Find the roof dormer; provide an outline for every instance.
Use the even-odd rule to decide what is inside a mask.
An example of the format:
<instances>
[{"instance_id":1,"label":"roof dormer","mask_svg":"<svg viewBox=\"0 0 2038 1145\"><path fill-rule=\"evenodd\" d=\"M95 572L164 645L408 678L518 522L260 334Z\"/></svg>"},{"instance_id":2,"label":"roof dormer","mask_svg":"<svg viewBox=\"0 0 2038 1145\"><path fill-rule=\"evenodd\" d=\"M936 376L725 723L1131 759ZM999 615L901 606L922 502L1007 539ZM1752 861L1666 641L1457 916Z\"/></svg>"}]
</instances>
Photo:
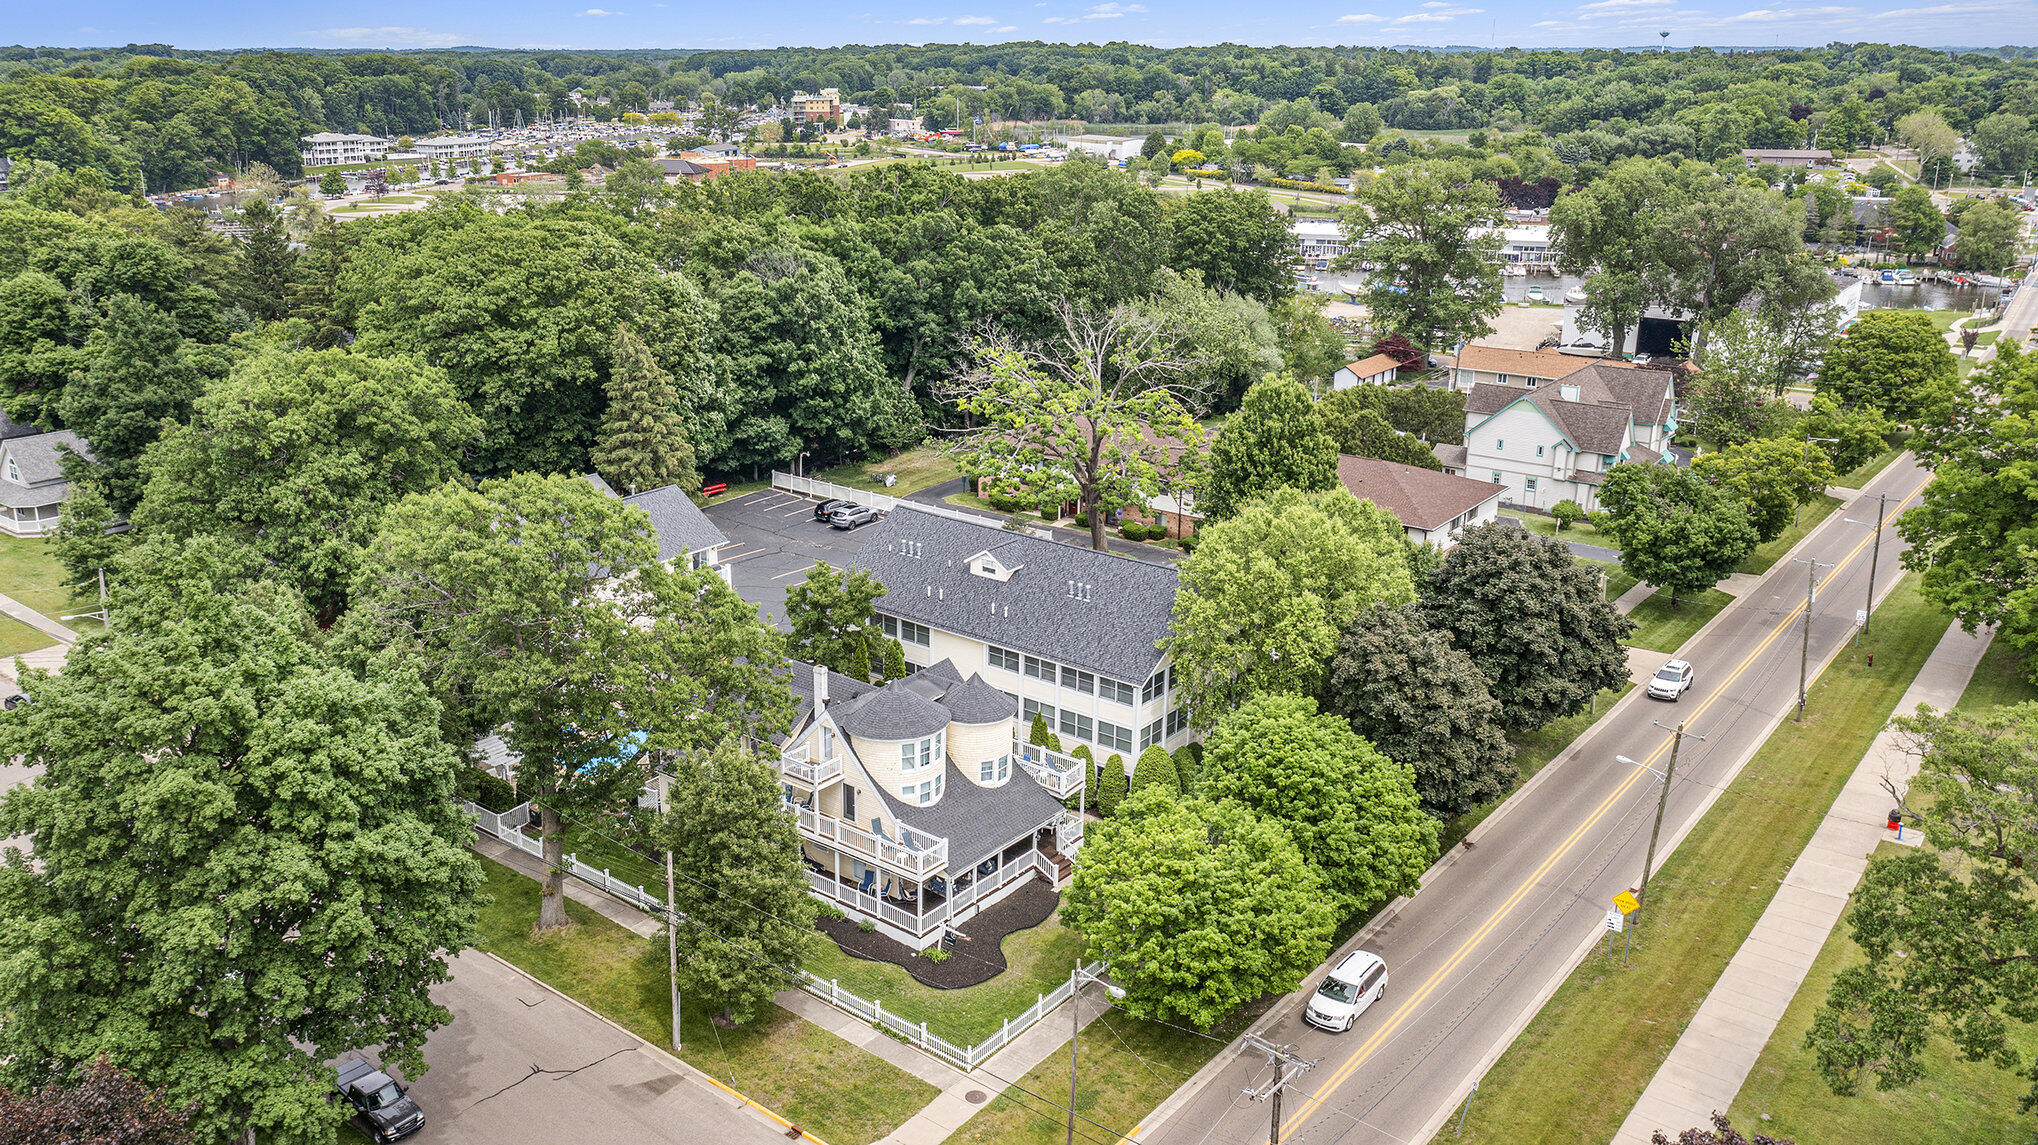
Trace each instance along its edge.
<instances>
[{"instance_id":1,"label":"roof dormer","mask_svg":"<svg viewBox=\"0 0 2038 1145\"><path fill-rule=\"evenodd\" d=\"M1009 567L999 560L990 550L986 549L979 552L969 558L969 569L973 575L995 580L1002 583L1008 582L1011 577L1021 566L1015 565Z\"/></svg>"}]
</instances>

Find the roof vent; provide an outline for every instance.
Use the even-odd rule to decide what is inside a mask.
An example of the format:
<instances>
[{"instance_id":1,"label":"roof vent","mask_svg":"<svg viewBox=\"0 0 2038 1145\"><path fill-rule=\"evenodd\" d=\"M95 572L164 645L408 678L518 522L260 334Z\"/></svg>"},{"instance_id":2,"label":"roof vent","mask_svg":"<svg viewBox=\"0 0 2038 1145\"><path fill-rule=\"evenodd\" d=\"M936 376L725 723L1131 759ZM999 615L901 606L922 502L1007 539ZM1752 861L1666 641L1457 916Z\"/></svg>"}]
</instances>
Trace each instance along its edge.
<instances>
[{"instance_id":1,"label":"roof vent","mask_svg":"<svg viewBox=\"0 0 2038 1145\"><path fill-rule=\"evenodd\" d=\"M1068 581L1068 594L1070 598L1085 601L1091 600L1092 585L1085 583Z\"/></svg>"}]
</instances>

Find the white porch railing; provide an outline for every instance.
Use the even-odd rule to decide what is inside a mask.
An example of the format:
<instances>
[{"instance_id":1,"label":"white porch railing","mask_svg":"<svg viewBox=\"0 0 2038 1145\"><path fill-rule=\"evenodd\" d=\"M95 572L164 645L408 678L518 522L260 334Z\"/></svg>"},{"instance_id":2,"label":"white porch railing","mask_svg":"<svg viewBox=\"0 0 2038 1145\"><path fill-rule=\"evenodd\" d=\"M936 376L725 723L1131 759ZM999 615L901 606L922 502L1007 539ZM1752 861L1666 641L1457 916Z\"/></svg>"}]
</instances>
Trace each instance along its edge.
<instances>
[{"instance_id":1,"label":"white porch railing","mask_svg":"<svg viewBox=\"0 0 2038 1145\"><path fill-rule=\"evenodd\" d=\"M878 919L920 938L962 916L967 910L1006 886L1039 872L1052 888L1056 883L1057 870L1040 852L1029 850L1020 858L1003 864L991 874L972 877L968 883L957 887L952 879L943 900L930 906L903 903L844 883L841 878L831 873L808 870L809 887L819 895L868 917Z\"/></svg>"},{"instance_id":2,"label":"white porch railing","mask_svg":"<svg viewBox=\"0 0 2038 1145\"><path fill-rule=\"evenodd\" d=\"M1075 813L1065 811L1054 819L1051 825L1055 828L1056 849L1066 856L1073 857L1083 844L1083 820Z\"/></svg>"},{"instance_id":3,"label":"white porch railing","mask_svg":"<svg viewBox=\"0 0 2038 1145\"><path fill-rule=\"evenodd\" d=\"M883 1009L880 999L866 1000L840 987L836 980L824 980L802 972L802 987L806 992L861 1020L876 1024L900 1036L903 1040L967 1072L981 1066L1023 1032L1032 1027L1070 998L1073 989L1072 982L1063 982L1052 991L1035 996L1037 1001L1016 1017L1005 1019L1001 1029L976 1046L962 1047L930 1032L925 1021L917 1022ZM1091 977L1103 975L1105 967L1100 961L1081 968L1083 975Z\"/></svg>"},{"instance_id":4,"label":"white porch railing","mask_svg":"<svg viewBox=\"0 0 2038 1145\"><path fill-rule=\"evenodd\" d=\"M772 489L822 500L840 498L890 513L903 502L914 510L982 525L986 524L995 526L1001 523L998 517L968 512L957 508L918 501L910 501L888 494L858 489L810 477L804 477L774 470L771 475Z\"/></svg>"},{"instance_id":5,"label":"white porch railing","mask_svg":"<svg viewBox=\"0 0 2038 1145\"><path fill-rule=\"evenodd\" d=\"M1035 745L1015 739L1012 747L1020 765L1046 791L1057 798L1066 798L1082 787L1086 777L1082 760Z\"/></svg>"},{"instance_id":6,"label":"white porch railing","mask_svg":"<svg viewBox=\"0 0 2038 1145\"><path fill-rule=\"evenodd\" d=\"M611 876L608 870L580 862L574 854L565 854L563 865L568 873L637 908L661 916L666 908L663 896ZM480 830L520 851L542 859L543 843L524 834L520 827L529 820L530 804L522 803L507 812L498 814L464 801L461 806L475 818Z\"/></svg>"},{"instance_id":7,"label":"white porch railing","mask_svg":"<svg viewBox=\"0 0 2038 1145\"><path fill-rule=\"evenodd\" d=\"M810 759L807 746L803 744L791 751L782 753L780 763L780 774L785 781L815 788L839 780L842 775L842 762L839 754L819 761Z\"/></svg>"},{"instance_id":8,"label":"white porch railing","mask_svg":"<svg viewBox=\"0 0 2038 1145\"><path fill-rule=\"evenodd\" d=\"M798 804L787 802L783 805L794 813L800 833L809 839L831 847L839 852L916 879L941 872L947 865L948 839L912 833L915 846L885 838Z\"/></svg>"}]
</instances>

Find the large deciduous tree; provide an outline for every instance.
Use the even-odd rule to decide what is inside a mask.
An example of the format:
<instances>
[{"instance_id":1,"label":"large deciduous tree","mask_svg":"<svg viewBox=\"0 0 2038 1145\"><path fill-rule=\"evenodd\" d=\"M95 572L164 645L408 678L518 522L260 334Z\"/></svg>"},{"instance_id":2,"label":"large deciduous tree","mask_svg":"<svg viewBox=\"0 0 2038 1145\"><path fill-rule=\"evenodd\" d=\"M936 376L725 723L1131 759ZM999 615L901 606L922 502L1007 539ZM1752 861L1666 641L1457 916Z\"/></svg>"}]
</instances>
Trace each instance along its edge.
<instances>
[{"instance_id":1,"label":"large deciduous tree","mask_svg":"<svg viewBox=\"0 0 2038 1145\"><path fill-rule=\"evenodd\" d=\"M1924 187L1912 185L1899 189L1891 199L1885 210L1885 219L1893 235L1893 245L1909 259L1919 258L1929 254L1944 242L1946 219Z\"/></svg>"},{"instance_id":2,"label":"large deciduous tree","mask_svg":"<svg viewBox=\"0 0 2038 1145\"><path fill-rule=\"evenodd\" d=\"M2012 343L1998 343L1995 359L1969 376L1955 400L1936 408L1920 425L1911 448L1934 476L1921 493L1921 503L1899 518L1899 531L1911 545L1902 558L1907 567L1922 570L1921 591L1971 629L1983 624L1999 625L1996 638L2026 654L2023 661L2026 677L2038 678L2038 605L2038 503L2030 494L2038 485L2038 354L2021 353Z\"/></svg>"},{"instance_id":3,"label":"large deciduous tree","mask_svg":"<svg viewBox=\"0 0 2038 1145\"><path fill-rule=\"evenodd\" d=\"M782 728L790 713L790 692L779 677L783 643L712 570L677 572L662 566L648 517L574 477L522 474L467 488L452 484L407 498L389 509L354 585L351 640L370 648L412 650L425 661L427 682L454 710L450 730L460 735L500 725L517 762L517 786L541 812L541 843L548 868L537 929L565 927L562 830L567 821L587 823L618 809L643 787L656 752L710 748L733 736L758 735Z\"/></svg>"},{"instance_id":4,"label":"large deciduous tree","mask_svg":"<svg viewBox=\"0 0 2038 1145\"><path fill-rule=\"evenodd\" d=\"M1338 488L1312 493L1283 488L1248 501L1228 520L1206 526L1196 551L1183 563L1170 634L1162 644L1173 657L1175 680L1186 696L1193 722L1204 728L1257 693L1276 691L1315 696L1342 628L1363 609L1379 601L1395 607L1414 598L1402 528L1395 516Z\"/></svg>"},{"instance_id":5,"label":"large deciduous tree","mask_svg":"<svg viewBox=\"0 0 2038 1145\"><path fill-rule=\"evenodd\" d=\"M1932 848L1872 861L1853 899L1849 926L1867 961L1840 970L1804 1041L1816 1053L1819 1072L1836 1094L1852 1094L1871 1072L1879 1090L1899 1089L1926 1076L1926 1046L1938 1037L1949 1038L1963 1058L2021 1072L2034 1083L2018 1105L2027 1113L2038 1101L2038 1067L2019 1046L2038 1017L2038 900L2030 870L2038 861L2038 702L1977 713L1936 713L1928 706L1894 722L1908 751L1920 757L1920 770L1906 799Z\"/></svg>"},{"instance_id":6,"label":"large deciduous tree","mask_svg":"<svg viewBox=\"0 0 2038 1145\"><path fill-rule=\"evenodd\" d=\"M1198 507L1209 520L1228 518L1247 498L1283 487L1311 491L1331 488L1337 481L1337 446L1328 436L1309 393L1296 381L1283 377L1271 377L1250 387L1240 410L1228 419L1211 447L1208 475L1199 493Z\"/></svg>"},{"instance_id":7,"label":"large deciduous tree","mask_svg":"<svg viewBox=\"0 0 2038 1145\"><path fill-rule=\"evenodd\" d=\"M614 356L606 386L607 408L590 459L594 467L612 486L633 492L676 485L691 495L702 487L694 450L686 436L686 427L673 377L658 364L645 343L626 327L617 328Z\"/></svg>"},{"instance_id":8,"label":"large deciduous tree","mask_svg":"<svg viewBox=\"0 0 2038 1145\"><path fill-rule=\"evenodd\" d=\"M1204 798L1233 801L1286 828L1305 859L1316 867L1344 917L1363 912L1411 890L1437 854L1437 821L1421 808L1411 767L1382 755L1376 746L1357 736L1342 716L1319 712L1313 697L1273 693L1258 696L1220 717L1206 739L1199 790Z\"/></svg>"},{"instance_id":9,"label":"large deciduous tree","mask_svg":"<svg viewBox=\"0 0 2038 1145\"><path fill-rule=\"evenodd\" d=\"M201 1140L224 1140L250 1130L269 1140L329 1140L339 1121L324 1060L361 1046L382 1045L384 1057L416 1076L426 1035L453 1017L427 991L448 978L447 957L472 943L482 876L467 848L472 828L453 800L456 757L440 737L436 709L409 662L399 657L346 671L322 643L301 601L287 588L246 579L250 566L216 538L155 538L129 555L116 578L109 633L77 646L61 674L26 681L37 702L0 719L0 752L43 769L41 778L0 798L0 835L24 835L35 855L7 851L0 884L0 1084L29 1085L102 1056L195 1106L190 1122Z\"/></svg>"},{"instance_id":10,"label":"large deciduous tree","mask_svg":"<svg viewBox=\"0 0 2038 1145\"><path fill-rule=\"evenodd\" d=\"M883 672L894 640L885 636L876 617L874 602L887 593L886 587L865 569L840 571L818 560L802 582L788 588L784 610L791 629L788 639L789 658L822 665L842 674L866 681Z\"/></svg>"},{"instance_id":11,"label":"large deciduous tree","mask_svg":"<svg viewBox=\"0 0 2038 1145\"><path fill-rule=\"evenodd\" d=\"M1971 269L2000 273L2016 260L2017 242L2022 230L2022 218L2016 210L2004 202L1992 199L1970 205L1960 216L1954 253L1960 265Z\"/></svg>"},{"instance_id":12,"label":"large deciduous tree","mask_svg":"<svg viewBox=\"0 0 2038 1145\"><path fill-rule=\"evenodd\" d=\"M1497 258L1502 240L1496 229L1505 221L1495 184L1476 177L1469 166L1454 160L1398 165L1358 188L1356 204L1346 209L1342 222L1353 264L1362 259L1376 267L1366 301L1375 323L1403 334L1427 349L1447 347L1488 333L1488 318L1499 311L1502 298Z\"/></svg>"},{"instance_id":13,"label":"large deciduous tree","mask_svg":"<svg viewBox=\"0 0 2038 1145\"><path fill-rule=\"evenodd\" d=\"M1634 626L1601 597L1595 576L1577 563L1563 544L1497 522L1468 529L1422 582L1418 614L1426 625L1449 633L1453 643L1477 664L1501 710L1502 724L1511 730L1529 730L1584 709L1601 689L1619 686L1629 678L1623 641Z\"/></svg>"},{"instance_id":14,"label":"large deciduous tree","mask_svg":"<svg viewBox=\"0 0 2038 1145\"><path fill-rule=\"evenodd\" d=\"M1830 457L1815 441L1771 437L1748 441L1695 459L1691 468L1699 477L1735 494L1746 507L1761 543L1777 538L1792 524L1802 504L1821 496L1834 477Z\"/></svg>"},{"instance_id":15,"label":"large deciduous tree","mask_svg":"<svg viewBox=\"0 0 2038 1145\"><path fill-rule=\"evenodd\" d=\"M1684 201L1670 164L1656 158L1630 157L1617 161L1597 178L1555 201L1550 214L1552 236L1563 272L1586 276L1586 300L1579 310L1578 324L1604 333L1609 354L1624 356L1628 335L1637 328L1644 311L1661 300L1665 290L1661 245L1666 217Z\"/></svg>"},{"instance_id":16,"label":"large deciduous tree","mask_svg":"<svg viewBox=\"0 0 2038 1145\"><path fill-rule=\"evenodd\" d=\"M1089 952L1112 965L1114 977L1126 991L1123 1006L1138 1016L1156 1019L1181 1017L1206 1030L1245 1001L1293 989L1323 956L1339 919L1318 875L1283 829L1235 804L1180 797L1156 787L1129 798L1115 818L1093 825L1061 910L1063 922L1085 938Z\"/></svg>"},{"instance_id":17,"label":"large deciduous tree","mask_svg":"<svg viewBox=\"0 0 2038 1145\"><path fill-rule=\"evenodd\" d=\"M681 962L689 997L742 1023L766 1009L777 991L798 986L798 969L817 937L811 925L818 908L809 891L797 829L782 809L782 795L773 765L726 742L711 752L684 753L670 760L670 776L663 789L664 810L652 831L653 843L670 853L674 867L674 904L681 917L678 938L687 955Z\"/></svg>"},{"instance_id":18,"label":"large deciduous tree","mask_svg":"<svg viewBox=\"0 0 2038 1145\"><path fill-rule=\"evenodd\" d=\"M1760 541L1751 506L1732 488L1712 484L1692 470L1667 465L1626 463L1608 472L1598 497L1607 518L1604 529L1622 549L1622 566L1638 579L1670 590L1672 602L1705 591L1733 572ZM1749 466L1722 466L1717 473L1722 482L1747 476Z\"/></svg>"},{"instance_id":19,"label":"large deciduous tree","mask_svg":"<svg viewBox=\"0 0 2038 1145\"><path fill-rule=\"evenodd\" d=\"M1240 292L1270 305L1291 292L1294 241L1283 218L1264 191L1200 191L1169 202L1166 216L1171 266L1180 271L1198 270L1207 284L1221 293Z\"/></svg>"},{"instance_id":20,"label":"large deciduous tree","mask_svg":"<svg viewBox=\"0 0 2038 1145\"><path fill-rule=\"evenodd\" d=\"M67 466L74 477L90 473L119 512L129 512L140 498L145 477L141 467L141 455L159 436L163 422L184 422L206 381L207 369L181 336L171 316L133 295L117 295L110 302L106 321L93 335L88 348L93 354L92 365L66 387L56 409L64 424L86 439L98 464L95 469Z\"/></svg>"},{"instance_id":21,"label":"large deciduous tree","mask_svg":"<svg viewBox=\"0 0 2038 1145\"><path fill-rule=\"evenodd\" d=\"M1453 816L1507 793L1518 773L1513 750L1500 727L1501 711L1477 665L1443 633L1426 627L1412 608L1391 609L1379 604L1355 617L1342 634L1323 689L1323 708L1346 719L1354 732L1394 760L1413 768L1415 787L1425 808L1440 816Z\"/></svg>"},{"instance_id":22,"label":"large deciduous tree","mask_svg":"<svg viewBox=\"0 0 2038 1145\"><path fill-rule=\"evenodd\" d=\"M1865 312L1843 337L1835 342L1825 356L1818 377L1818 392L1833 396L1842 407L1869 407L1900 421L1909 421L1949 394L1957 375L1957 362L1943 336L1922 313L1883 310Z\"/></svg>"},{"instance_id":23,"label":"large deciduous tree","mask_svg":"<svg viewBox=\"0 0 2038 1145\"><path fill-rule=\"evenodd\" d=\"M264 352L246 360L199 398L188 426L174 428L148 450L141 467L148 483L134 519L137 530L183 537L209 533L228 537L260 554L277 579L296 588L319 614L330 617L343 606L363 550L375 534L382 511L405 495L430 489L459 474L463 454L479 437L481 424L455 393L446 374L407 355L374 356L330 351Z\"/></svg>"},{"instance_id":24,"label":"large deciduous tree","mask_svg":"<svg viewBox=\"0 0 2038 1145\"><path fill-rule=\"evenodd\" d=\"M1187 363L1173 352L1179 331L1128 306L1093 313L1065 303L1060 308L1060 331L1047 343L1024 345L1008 339L985 340L948 399L975 424L948 445L965 470L1026 493L1039 502L1074 500L1088 516L1092 547L1105 550L1104 513L1127 506L1142 506L1161 493L1181 491L1191 481L1203 435L1192 417L1203 396L1182 381Z\"/></svg>"},{"instance_id":25,"label":"large deciduous tree","mask_svg":"<svg viewBox=\"0 0 2038 1145\"><path fill-rule=\"evenodd\" d=\"M1765 316L1784 316L1831 297L1835 290L1821 267L1808 256L1803 243L1804 212L1801 207L1768 190L1733 185L1709 188L1673 210L1664 219L1660 251L1669 275L1664 301L1699 318L1691 355L1702 360L1704 332L1746 301L1757 299Z\"/></svg>"},{"instance_id":26,"label":"large deciduous tree","mask_svg":"<svg viewBox=\"0 0 2038 1145\"><path fill-rule=\"evenodd\" d=\"M49 1078L40 1088L19 1093L0 1087L0 1142L62 1142L66 1145L193 1145L186 1106L171 1102L160 1088L153 1089L102 1055L79 1071L75 1081L60 1077Z\"/></svg>"}]
</instances>

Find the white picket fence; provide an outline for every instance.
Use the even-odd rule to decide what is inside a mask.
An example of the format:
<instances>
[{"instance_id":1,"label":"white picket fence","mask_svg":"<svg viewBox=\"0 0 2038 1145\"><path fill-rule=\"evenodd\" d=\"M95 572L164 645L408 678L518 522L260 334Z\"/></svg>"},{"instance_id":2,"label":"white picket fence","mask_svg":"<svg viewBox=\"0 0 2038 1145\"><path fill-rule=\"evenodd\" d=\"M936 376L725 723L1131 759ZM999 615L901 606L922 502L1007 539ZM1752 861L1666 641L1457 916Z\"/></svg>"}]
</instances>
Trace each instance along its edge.
<instances>
[{"instance_id":1,"label":"white picket fence","mask_svg":"<svg viewBox=\"0 0 2038 1145\"><path fill-rule=\"evenodd\" d=\"M567 873L641 910L654 915L663 915L666 907L663 896L612 876L606 868L596 868L579 861L575 855L564 855ZM524 834L520 827L529 821L530 805L526 802L498 815L474 804L463 802L462 807L475 818L481 830L523 852L543 859L541 842Z\"/></svg>"},{"instance_id":2,"label":"white picket fence","mask_svg":"<svg viewBox=\"0 0 2038 1145\"><path fill-rule=\"evenodd\" d=\"M902 1039L966 1072L975 1070L1024 1031L1034 1026L1071 997L1073 983L1065 980L1052 991L1035 996L1037 1001L1017 1016L1004 1019L1001 1029L976 1046L962 1047L930 1032L925 1021L915 1022L903 1016L882 1010L881 1000L866 1000L841 988L835 980L824 980L802 972L802 986L808 993L857 1018L894 1033ZM1103 963L1095 962L1081 969L1086 978L1103 974Z\"/></svg>"},{"instance_id":3,"label":"white picket fence","mask_svg":"<svg viewBox=\"0 0 2038 1145\"><path fill-rule=\"evenodd\" d=\"M817 500L846 499L890 513L902 503L917 511L997 528L1002 523L1001 519L948 506L904 499L887 494L858 489L814 478L798 476L774 470L770 476L773 490L811 497Z\"/></svg>"},{"instance_id":4,"label":"white picket fence","mask_svg":"<svg viewBox=\"0 0 2038 1145\"><path fill-rule=\"evenodd\" d=\"M1072 982L1063 982L1052 991L1035 996L1037 1001L1019 1015L1004 1020L1001 1029L976 1046L962 1047L929 1031L927 1023L882 1010L881 999L866 1000L841 987L835 979L821 979L802 970L797 972L802 990L858 1019L892 1032L903 1040L966 1072L976 1069L1017 1036L1039 1022L1071 996ZM475 819L478 829L526 853L542 859L542 845L519 828L529 821L530 805L525 802L499 815L469 802L460 804ZM594 868L567 854L565 866L571 875L653 916L662 916L666 910L664 898L636 885L614 878L607 870ZM1100 961L1082 968L1085 977L1100 976L1105 969Z\"/></svg>"}]
</instances>

